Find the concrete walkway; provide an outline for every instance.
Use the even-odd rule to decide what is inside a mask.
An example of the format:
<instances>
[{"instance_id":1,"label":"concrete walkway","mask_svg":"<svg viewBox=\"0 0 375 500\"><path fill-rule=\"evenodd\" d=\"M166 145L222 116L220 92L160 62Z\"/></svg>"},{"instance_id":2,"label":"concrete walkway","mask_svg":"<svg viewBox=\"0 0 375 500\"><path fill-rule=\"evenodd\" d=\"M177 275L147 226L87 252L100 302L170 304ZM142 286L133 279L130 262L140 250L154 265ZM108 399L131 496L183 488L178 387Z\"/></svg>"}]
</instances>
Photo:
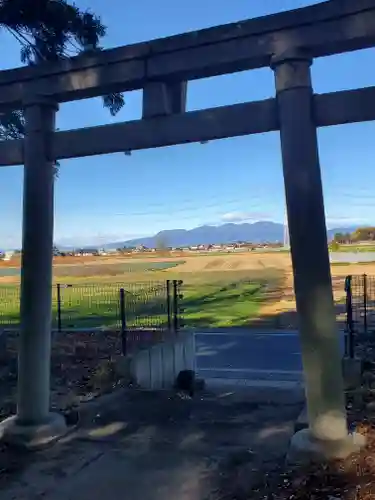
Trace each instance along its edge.
<instances>
[{"instance_id":1,"label":"concrete walkway","mask_svg":"<svg viewBox=\"0 0 375 500\"><path fill-rule=\"evenodd\" d=\"M245 490L249 491L263 481L266 472L274 470L282 463L295 422L303 403L302 389L280 389L262 388L242 388L235 392L222 392L218 389L198 395L190 401L168 392L157 393L125 390L86 413L77 429L50 449L28 458L23 471L11 476L0 492L2 500L33 500L45 498L52 500L93 500L98 499L161 500L167 498L175 500L199 500L219 498L219 491L228 490L229 499Z\"/></svg>"}]
</instances>

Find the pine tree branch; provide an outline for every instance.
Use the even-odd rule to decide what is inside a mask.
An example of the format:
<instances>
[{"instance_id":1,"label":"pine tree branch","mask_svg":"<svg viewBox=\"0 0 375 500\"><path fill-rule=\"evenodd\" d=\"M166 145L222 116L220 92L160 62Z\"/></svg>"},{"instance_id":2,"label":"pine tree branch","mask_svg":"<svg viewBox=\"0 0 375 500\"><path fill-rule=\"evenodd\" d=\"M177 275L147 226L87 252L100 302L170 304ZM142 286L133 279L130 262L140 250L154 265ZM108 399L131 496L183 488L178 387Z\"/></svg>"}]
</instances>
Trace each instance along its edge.
<instances>
[{"instance_id":1,"label":"pine tree branch","mask_svg":"<svg viewBox=\"0 0 375 500\"><path fill-rule=\"evenodd\" d=\"M65 0L4 0L0 0L0 25L8 29L21 45L21 61L29 65L36 64L41 60L46 61L56 61L72 56L71 49L74 48L75 55L84 53L88 51L101 51L100 40L106 35L106 29L99 17L88 11L80 11L76 5L70 4ZM0 140L20 138L24 136L24 119L22 111L18 110L0 115ZM121 110L125 103L123 94L115 93L103 96L103 105L108 109L113 117Z\"/></svg>"}]
</instances>

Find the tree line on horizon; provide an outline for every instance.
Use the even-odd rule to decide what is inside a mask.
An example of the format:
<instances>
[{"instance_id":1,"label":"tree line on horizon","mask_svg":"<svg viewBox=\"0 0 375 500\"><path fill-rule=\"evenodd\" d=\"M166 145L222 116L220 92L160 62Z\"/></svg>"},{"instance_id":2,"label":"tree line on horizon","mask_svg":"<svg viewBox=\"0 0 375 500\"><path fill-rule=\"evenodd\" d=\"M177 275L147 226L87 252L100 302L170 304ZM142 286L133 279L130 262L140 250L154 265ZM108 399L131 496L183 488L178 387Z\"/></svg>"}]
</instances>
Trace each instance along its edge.
<instances>
[{"instance_id":1,"label":"tree line on horizon","mask_svg":"<svg viewBox=\"0 0 375 500\"><path fill-rule=\"evenodd\" d=\"M348 244L362 242L371 241L375 241L375 227L359 227L354 232L350 233L343 233L339 232L334 235L332 242L338 244Z\"/></svg>"}]
</instances>

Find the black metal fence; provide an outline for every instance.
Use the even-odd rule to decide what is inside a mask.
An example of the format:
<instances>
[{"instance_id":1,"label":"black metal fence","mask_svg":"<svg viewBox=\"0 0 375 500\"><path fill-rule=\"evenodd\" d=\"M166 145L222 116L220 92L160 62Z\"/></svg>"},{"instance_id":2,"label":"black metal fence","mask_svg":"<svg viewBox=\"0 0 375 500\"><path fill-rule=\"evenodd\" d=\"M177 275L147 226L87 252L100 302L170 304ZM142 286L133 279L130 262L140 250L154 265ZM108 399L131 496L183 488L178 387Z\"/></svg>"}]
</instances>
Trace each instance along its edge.
<instances>
[{"instance_id":1,"label":"black metal fence","mask_svg":"<svg viewBox=\"0 0 375 500\"><path fill-rule=\"evenodd\" d=\"M361 338L372 343L375 339L375 276L361 275L348 275L345 280L346 304L346 352L350 357L354 357L356 346L356 339Z\"/></svg>"},{"instance_id":2,"label":"black metal fence","mask_svg":"<svg viewBox=\"0 0 375 500\"><path fill-rule=\"evenodd\" d=\"M180 290L182 282L175 280L156 282L141 282L125 284L120 283L100 284L58 284L53 286L52 323L52 330L63 331L91 330L98 329L128 331L139 330L162 330L177 331L180 326L180 309L179 300L181 295ZM18 329L20 320L20 292L18 286L1 286L0 291L0 328L4 330L9 329Z\"/></svg>"},{"instance_id":3,"label":"black metal fence","mask_svg":"<svg viewBox=\"0 0 375 500\"><path fill-rule=\"evenodd\" d=\"M362 275L348 275L345 280L346 304L346 322L347 330L354 333L361 334L375 333L375 277L364 274Z\"/></svg>"},{"instance_id":4,"label":"black metal fence","mask_svg":"<svg viewBox=\"0 0 375 500\"><path fill-rule=\"evenodd\" d=\"M178 330L182 327L180 305L182 297L181 290L182 282L175 280L124 284L78 285L67 285L59 284L53 287L53 325L51 361L51 403L53 408L64 409L75 401L111 390L120 380L114 365L117 356L130 354L178 334ZM0 420L15 412L19 341L19 287L2 286L0 290L0 365L1 369Z\"/></svg>"}]
</instances>

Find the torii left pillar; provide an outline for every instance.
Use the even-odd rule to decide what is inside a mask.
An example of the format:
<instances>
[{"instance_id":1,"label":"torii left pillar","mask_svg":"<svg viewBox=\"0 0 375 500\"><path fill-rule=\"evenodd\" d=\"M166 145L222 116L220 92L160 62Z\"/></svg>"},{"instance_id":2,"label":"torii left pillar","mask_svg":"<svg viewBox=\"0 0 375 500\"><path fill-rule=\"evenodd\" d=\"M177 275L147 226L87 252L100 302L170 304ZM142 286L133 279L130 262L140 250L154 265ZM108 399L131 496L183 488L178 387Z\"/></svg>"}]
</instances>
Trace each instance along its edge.
<instances>
[{"instance_id":1,"label":"torii left pillar","mask_svg":"<svg viewBox=\"0 0 375 500\"><path fill-rule=\"evenodd\" d=\"M56 103L42 96L33 96L24 102L25 119L23 213L22 261L21 276L21 321L18 364L18 399L17 414L0 423L0 435L3 441L30 449L46 445L65 432L66 426L64 418L58 414L50 413L50 373L51 339L53 239L54 213L54 167L51 159L53 136L55 129L55 118L58 107Z\"/></svg>"}]
</instances>

